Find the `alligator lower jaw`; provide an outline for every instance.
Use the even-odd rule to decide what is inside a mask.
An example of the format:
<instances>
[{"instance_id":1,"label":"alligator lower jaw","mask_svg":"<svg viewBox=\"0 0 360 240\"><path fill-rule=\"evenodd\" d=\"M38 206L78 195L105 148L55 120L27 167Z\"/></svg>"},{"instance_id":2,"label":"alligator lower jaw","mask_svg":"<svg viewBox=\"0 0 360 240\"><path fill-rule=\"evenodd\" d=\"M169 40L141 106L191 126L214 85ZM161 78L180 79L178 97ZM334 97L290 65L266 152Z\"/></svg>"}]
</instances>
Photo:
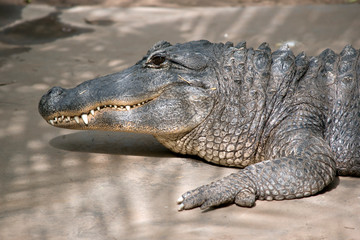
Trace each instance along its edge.
<instances>
[{"instance_id":1,"label":"alligator lower jaw","mask_svg":"<svg viewBox=\"0 0 360 240\"><path fill-rule=\"evenodd\" d=\"M133 109L140 107L149 102L153 100L154 99L149 99L136 104L128 105L111 105L113 104L97 106L96 108L89 110L91 111L84 112L78 115L66 116L68 115L59 115L55 117L52 117L46 121L53 126L58 126L62 125L64 126L70 124L82 124L82 123L87 126L89 122L89 116L95 116L96 112L103 110L124 111L130 111Z\"/></svg>"}]
</instances>

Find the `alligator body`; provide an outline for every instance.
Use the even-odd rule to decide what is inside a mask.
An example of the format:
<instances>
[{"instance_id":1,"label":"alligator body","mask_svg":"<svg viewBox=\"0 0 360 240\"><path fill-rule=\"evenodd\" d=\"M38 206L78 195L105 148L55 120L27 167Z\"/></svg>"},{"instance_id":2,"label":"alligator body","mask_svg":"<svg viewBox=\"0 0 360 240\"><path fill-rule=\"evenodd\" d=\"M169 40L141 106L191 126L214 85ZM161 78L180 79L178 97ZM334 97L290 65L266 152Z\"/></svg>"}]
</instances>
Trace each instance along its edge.
<instances>
[{"instance_id":1,"label":"alligator body","mask_svg":"<svg viewBox=\"0 0 360 240\"><path fill-rule=\"evenodd\" d=\"M54 126L66 128L137 132L152 134L160 142L172 151L183 154L196 155L215 164L241 168L238 172L183 194L178 200L180 210L198 207L205 208L234 203L240 206L253 207L256 200L278 200L300 198L316 194L333 181L336 175L360 176L360 68L359 51L347 45L339 55L328 49L316 57L308 57L303 53L296 56L286 45L273 52L265 42L256 49L247 48L244 41L235 46L231 43L212 43L202 40L173 45L164 41L155 44L142 59L133 66L121 72L87 81L71 89L54 87L43 96L39 104L39 112L47 122Z\"/></svg>"}]
</instances>

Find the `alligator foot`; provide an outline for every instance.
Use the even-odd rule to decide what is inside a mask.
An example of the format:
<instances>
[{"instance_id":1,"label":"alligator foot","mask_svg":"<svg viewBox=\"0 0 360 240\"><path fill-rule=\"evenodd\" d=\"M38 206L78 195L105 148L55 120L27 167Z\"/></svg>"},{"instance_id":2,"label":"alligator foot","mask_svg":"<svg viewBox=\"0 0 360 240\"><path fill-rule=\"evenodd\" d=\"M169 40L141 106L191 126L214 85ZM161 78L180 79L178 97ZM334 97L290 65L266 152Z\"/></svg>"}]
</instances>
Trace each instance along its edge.
<instances>
[{"instance_id":1,"label":"alligator foot","mask_svg":"<svg viewBox=\"0 0 360 240\"><path fill-rule=\"evenodd\" d=\"M179 211L192 209L198 207L203 210L222 205L230 204L235 203L240 206L245 207L254 207L256 198L254 191L251 187L245 187L249 184L244 183L243 179L239 179L239 175L233 174L225 178L210 184L204 185L193 190L187 192L182 195L178 200L179 207L178 209Z\"/></svg>"}]
</instances>

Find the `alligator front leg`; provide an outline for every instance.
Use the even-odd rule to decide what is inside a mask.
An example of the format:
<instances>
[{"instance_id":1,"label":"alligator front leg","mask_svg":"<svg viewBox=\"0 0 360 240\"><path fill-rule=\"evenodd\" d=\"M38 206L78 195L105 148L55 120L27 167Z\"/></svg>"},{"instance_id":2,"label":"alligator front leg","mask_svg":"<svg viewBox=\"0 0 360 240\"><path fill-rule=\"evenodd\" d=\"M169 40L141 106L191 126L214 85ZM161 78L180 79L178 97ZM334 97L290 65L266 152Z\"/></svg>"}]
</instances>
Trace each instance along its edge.
<instances>
[{"instance_id":1,"label":"alligator front leg","mask_svg":"<svg viewBox=\"0 0 360 240\"><path fill-rule=\"evenodd\" d=\"M299 198L313 195L319 192L333 180L335 176L335 164L330 149L322 139L314 137L299 141L294 137L287 147L282 149L283 154L288 154L288 157L281 157L266 161L261 162L247 167L218 181L208 184L187 192L178 199L179 210L185 210L199 207L205 209L221 205L234 203L243 207L252 207L257 199L262 200L278 200Z\"/></svg>"}]
</instances>

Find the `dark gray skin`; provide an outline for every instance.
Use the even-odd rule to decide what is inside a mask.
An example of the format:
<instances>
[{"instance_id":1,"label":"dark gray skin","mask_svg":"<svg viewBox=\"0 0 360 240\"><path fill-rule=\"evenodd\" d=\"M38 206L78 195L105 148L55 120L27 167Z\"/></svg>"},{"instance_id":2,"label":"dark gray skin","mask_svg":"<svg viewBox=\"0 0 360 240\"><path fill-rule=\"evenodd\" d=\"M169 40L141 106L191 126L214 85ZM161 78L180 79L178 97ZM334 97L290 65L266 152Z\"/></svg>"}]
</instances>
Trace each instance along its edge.
<instances>
[{"instance_id":1,"label":"dark gray skin","mask_svg":"<svg viewBox=\"0 0 360 240\"><path fill-rule=\"evenodd\" d=\"M243 168L236 173L183 194L178 200L179 210L190 209L197 207L203 209L233 203L245 207L253 207L256 200L278 200L300 198L316 194L333 181L336 175L360 176L360 68L359 51L347 45L339 55L328 49L318 56L309 58L303 53L296 56L285 46L273 53L265 42L256 50L246 47L244 42L234 47L232 43L216 44L204 40L173 45L163 41L153 46L142 60L124 71L84 82L73 89L52 88L39 102L39 113L52 125L65 128L137 132L152 134L165 146L174 152L199 156L207 161L220 165Z\"/></svg>"}]
</instances>

